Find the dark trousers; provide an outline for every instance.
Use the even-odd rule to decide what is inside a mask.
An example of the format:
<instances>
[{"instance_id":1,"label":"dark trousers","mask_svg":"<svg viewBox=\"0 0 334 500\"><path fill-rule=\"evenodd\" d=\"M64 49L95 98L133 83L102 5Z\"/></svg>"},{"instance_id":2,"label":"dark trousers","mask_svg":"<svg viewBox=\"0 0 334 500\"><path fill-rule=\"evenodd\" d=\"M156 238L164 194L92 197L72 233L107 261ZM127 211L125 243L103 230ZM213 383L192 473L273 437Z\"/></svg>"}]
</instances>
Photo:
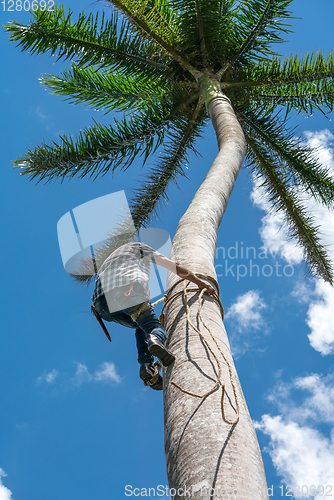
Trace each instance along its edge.
<instances>
[{"instance_id":1,"label":"dark trousers","mask_svg":"<svg viewBox=\"0 0 334 500\"><path fill-rule=\"evenodd\" d=\"M154 358L148 350L146 339L147 334L153 334L164 344L167 337L166 333L152 307L143 313L134 322L131 317L141 304L147 301L144 296L141 303L124 309L124 300L122 297L122 305L123 309L111 313L109 312L108 303L105 296L103 294L94 304L97 311L103 320L111 322L115 322L127 327L136 329L135 333L138 356L138 363L149 363L154 361Z\"/></svg>"}]
</instances>

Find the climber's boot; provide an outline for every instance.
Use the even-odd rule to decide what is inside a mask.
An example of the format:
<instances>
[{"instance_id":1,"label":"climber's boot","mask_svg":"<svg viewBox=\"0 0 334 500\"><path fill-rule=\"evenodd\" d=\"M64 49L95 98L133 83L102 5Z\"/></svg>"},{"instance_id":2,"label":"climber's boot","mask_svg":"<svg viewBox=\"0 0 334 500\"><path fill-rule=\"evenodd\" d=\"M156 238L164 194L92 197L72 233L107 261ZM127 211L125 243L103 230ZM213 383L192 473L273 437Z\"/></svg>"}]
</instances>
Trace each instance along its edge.
<instances>
[{"instance_id":1,"label":"climber's boot","mask_svg":"<svg viewBox=\"0 0 334 500\"><path fill-rule=\"evenodd\" d=\"M155 390L157 390L159 391L163 389L163 380L160 374L159 373L157 381L153 383L152 383L149 381L143 384L146 385L150 387Z\"/></svg>"},{"instance_id":2,"label":"climber's boot","mask_svg":"<svg viewBox=\"0 0 334 500\"><path fill-rule=\"evenodd\" d=\"M148 334L145 339L148 345L148 349L151 354L159 359L165 367L169 366L171 364L175 361L175 357L164 345L156 336L152 334Z\"/></svg>"},{"instance_id":3,"label":"climber's boot","mask_svg":"<svg viewBox=\"0 0 334 500\"><path fill-rule=\"evenodd\" d=\"M156 361L153 363L142 363L140 369L140 377L143 381L145 386L148 386L155 390L162 390L162 378L159 372L162 368L160 362Z\"/></svg>"},{"instance_id":4,"label":"climber's boot","mask_svg":"<svg viewBox=\"0 0 334 500\"><path fill-rule=\"evenodd\" d=\"M153 363L151 362L147 362L149 363L141 363L140 368L139 374L140 378L144 381L145 384L145 381L153 378L156 374L156 369Z\"/></svg>"}]
</instances>

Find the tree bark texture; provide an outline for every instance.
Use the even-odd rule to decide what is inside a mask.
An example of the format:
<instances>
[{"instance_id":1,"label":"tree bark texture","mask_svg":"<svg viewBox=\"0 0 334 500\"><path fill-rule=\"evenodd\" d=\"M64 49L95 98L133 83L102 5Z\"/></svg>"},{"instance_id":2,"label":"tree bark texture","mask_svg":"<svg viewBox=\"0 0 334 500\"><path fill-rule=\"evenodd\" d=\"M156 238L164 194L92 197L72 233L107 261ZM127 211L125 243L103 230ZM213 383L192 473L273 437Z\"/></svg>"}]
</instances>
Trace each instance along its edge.
<instances>
[{"instance_id":1,"label":"tree bark texture","mask_svg":"<svg viewBox=\"0 0 334 500\"><path fill-rule=\"evenodd\" d=\"M209 396L202 399L187 395L171 384L172 380L186 390L202 395L211 388L217 379L217 363L197 333L187 322L184 300L180 295L172 300L166 307L165 324L168 334L167 344L176 357L175 363L164 370L165 451L169 484L174 500L189 498L200 500L232 499L268 500L267 486L261 454L253 424L249 414L232 358L228 340L221 316L220 309L215 299L205 294L202 311L203 318L213 333L231 365L240 408L240 418L236 424L230 425L223 421L221 413L221 385ZM218 138L219 152L211 168L179 224L173 241L171 258L195 272L216 278L214 266L217 232L245 155L245 138L228 99L217 97L209 105L209 112ZM198 292L188 292L191 320L202 332L219 359L222 367L221 383L225 385L226 391L224 406L227 419L233 421L236 416L236 405L227 364L198 318ZM171 287L179 278L169 273L167 288ZM173 293L183 288L183 283L174 288Z\"/></svg>"}]
</instances>

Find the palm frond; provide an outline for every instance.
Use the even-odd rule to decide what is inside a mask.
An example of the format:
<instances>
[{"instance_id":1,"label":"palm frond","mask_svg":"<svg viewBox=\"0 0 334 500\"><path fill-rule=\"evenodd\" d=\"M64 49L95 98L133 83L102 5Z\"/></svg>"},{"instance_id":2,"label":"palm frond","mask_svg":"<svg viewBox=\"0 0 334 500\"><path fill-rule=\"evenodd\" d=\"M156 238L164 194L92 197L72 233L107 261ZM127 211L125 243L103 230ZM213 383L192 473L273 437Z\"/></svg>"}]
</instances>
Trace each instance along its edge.
<instances>
[{"instance_id":1,"label":"palm frond","mask_svg":"<svg viewBox=\"0 0 334 500\"><path fill-rule=\"evenodd\" d=\"M288 89L283 86L278 87L274 92L253 92L250 98L253 102L264 103L269 111L274 111L275 108L279 106L285 106L287 115L293 108L299 113L303 112L309 115L313 114L315 110L321 111L324 114L333 111L334 107L334 85L332 81L330 82L323 81L313 84L305 85L292 89Z\"/></svg>"},{"instance_id":2,"label":"palm frond","mask_svg":"<svg viewBox=\"0 0 334 500\"><path fill-rule=\"evenodd\" d=\"M177 18L169 2L165 0L124 0L120 1L116 0L106 0L124 14L132 24L134 32L138 32L143 36L158 41L157 37L162 40L167 44L174 47L180 39L180 34L178 28Z\"/></svg>"},{"instance_id":3,"label":"palm frond","mask_svg":"<svg viewBox=\"0 0 334 500\"><path fill-rule=\"evenodd\" d=\"M100 176L104 176L110 169L114 170L120 166L123 170L127 169L138 155L148 156L161 144L167 122L163 121L163 116L141 113L129 122L124 119L119 121L115 120L114 127L96 123L91 126L85 128L74 137L65 134L60 137L61 143L57 145L54 141L51 146L44 143L32 150L28 150L25 154L13 162L15 166L22 169L22 175L28 176L31 180L37 178L39 182L43 180L49 181L56 179L72 178L76 176L82 178L88 175L94 179Z\"/></svg>"},{"instance_id":4,"label":"palm frond","mask_svg":"<svg viewBox=\"0 0 334 500\"><path fill-rule=\"evenodd\" d=\"M233 17L236 1L234 0L197 0L190 2L183 0L172 0L173 7L178 13L178 18L182 35L182 44L180 48L188 57L192 61L196 61L198 67L202 66L206 67L205 60L210 65L218 70L222 62L237 50L238 44L233 45Z\"/></svg>"},{"instance_id":5,"label":"palm frond","mask_svg":"<svg viewBox=\"0 0 334 500\"><path fill-rule=\"evenodd\" d=\"M186 176L183 166L190 151L198 154L195 148L195 142L200 136L203 128L206 115L202 96L195 107L188 108L186 113L179 116L178 120L174 120L166 136L166 145L160 156L159 162L150 172L142 183L140 188L135 191L135 195L132 199L129 204L134 223L137 228L145 226L152 216L156 214L160 199L168 202L168 193L167 188L171 181L175 182L178 175Z\"/></svg>"},{"instance_id":6,"label":"palm frond","mask_svg":"<svg viewBox=\"0 0 334 500\"><path fill-rule=\"evenodd\" d=\"M72 64L71 70L66 70L58 76L50 75L45 75L40 80L47 88L51 89L53 94L62 96L67 100L74 104L82 103L105 110L105 114L111 111L138 111L153 105L156 105L162 102L166 91L159 80L144 78L140 79L132 75L124 76L123 74L108 70L102 70L98 71L93 67L82 67Z\"/></svg>"},{"instance_id":7,"label":"palm frond","mask_svg":"<svg viewBox=\"0 0 334 500\"><path fill-rule=\"evenodd\" d=\"M246 66L234 68L230 73L231 82L223 82L224 88L245 87L275 87L278 85L294 85L309 82L313 82L332 79L334 75L334 56L332 52L328 53L326 58L320 49L315 53L307 53L301 56L295 55L288 56L284 58L276 57L258 62L250 66Z\"/></svg>"},{"instance_id":8,"label":"palm frond","mask_svg":"<svg viewBox=\"0 0 334 500\"><path fill-rule=\"evenodd\" d=\"M239 116L239 118L247 132L268 151L275 160L277 167L287 183L291 186L302 186L307 193L311 194L314 199L328 207L334 207L334 180L329 169L320 164L316 157L317 151L303 144L302 138L297 136L295 129L289 131L283 122L279 120L279 116L266 115L249 109Z\"/></svg>"},{"instance_id":9,"label":"palm frond","mask_svg":"<svg viewBox=\"0 0 334 500\"><path fill-rule=\"evenodd\" d=\"M153 153L163 141L165 131L171 121L197 98L198 94L188 96L187 90L183 89L174 93L171 102L166 101L162 107L153 106L145 112L138 113L130 119L114 120L114 126L107 126L94 122L93 126L86 127L74 138L66 134L60 137L61 145L53 142L51 146L44 144L32 150L28 150L25 154L13 162L15 166L22 169L22 175L27 175L30 179L47 180L59 179L88 176L94 179L107 173L110 169L114 170L120 166L123 171L128 168L137 156L144 156L143 164L145 163L149 155Z\"/></svg>"},{"instance_id":10,"label":"palm frond","mask_svg":"<svg viewBox=\"0 0 334 500\"><path fill-rule=\"evenodd\" d=\"M312 273L321 277L326 281L332 284L334 277L332 265L327 253L320 241L318 234L318 227L314 225L314 220L306 212L302 204L298 199L296 193L288 185L282 174L275 158L246 132L245 136L249 146L247 154L250 163L263 181L263 186L275 211L283 213L287 224L289 236L297 240L298 243L303 249L306 261Z\"/></svg>"},{"instance_id":11,"label":"palm frond","mask_svg":"<svg viewBox=\"0 0 334 500\"><path fill-rule=\"evenodd\" d=\"M32 13L32 22L26 26L16 21L4 26L9 35L10 41L17 42L22 50L29 50L31 54L49 53L58 59L74 59L78 65L96 65L100 67L108 65L110 69L131 71L135 74L144 74L149 76L156 70L158 74L166 68L157 58L155 51L138 35L131 34L126 22L118 23L117 13L111 14L111 18L107 21L103 12L100 22L98 13L94 18L93 14L86 15L80 14L77 23L72 22L71 11L66 15L63 6L55 6L52 12L38 10Z\"/></svg>"},{"instance_id":12,"label":"palm frond","mask_svg":"<svg viewBox=\"0 0 334 500\"><path fill-rule=\"evenodd\" d=\"M334 104L334 85L333 81L334 69L334 58L332 52L325 58L320 50L317 54L307 54L301 57L293 56L283 59L277 58L257 64L252 67L236 68L230 72L230 81L221 82L222 90L228 94L233 101L235 94L242 90L245 97L251 102L256 103L261 108L264 103L268 111L273 112L277 106L285 106L287 115L292 109L311 114L317 109L323 113L332 111Z\"/></svg>"},{"instance_id":13,"label":"palm frond","mask_svg":"<svg viewBox=\"0 0 334 500\"><path fill-rule=\"evenodd\" d=\"M151 41L151 43L157 50L162 49L176 61L184 70L188 71L196 78L200 73L190 63L186 56L183 54L170 43L163 38L159 32L160 23L154 28L158 28L158 31L152 27L154 25L154 21L151 22L147 7L152 4L152 0L146 3L146 1L142 2L138 0L106 0L124 15L137 34L141 33L142 37Z\"/></svg>"},{"instance_id":14,"label":"palm frond","mask_svg":"<svg viewBox=\"0 0 334 500\"><path fill-rule=\"evenodd\" d=\"M251 0L241 3L240 8L236 15L237 22L235 26L239 39L244 40L230 60L231 67L237 62L246 64L276 53L270 47L271 44L285 42L280 33L290 33L289 25L282 21L292 17L287 8L293 0ZM244 33L249 33L246 39Z\"/></svg>"},{"instance_id":15,"label":"palm frond","mask_svg":"<svg viewBox=\"0 0 334 500\"><path fill-rule=\"evenodd\" d=\"M204 66L206 66L208 62L208 56L206 48L206 44L203 27L203 22L200 2L199 0L195 0L196 12L196 14L198 29L199 45L202 62Z\"/></svg>"}]
</instances>

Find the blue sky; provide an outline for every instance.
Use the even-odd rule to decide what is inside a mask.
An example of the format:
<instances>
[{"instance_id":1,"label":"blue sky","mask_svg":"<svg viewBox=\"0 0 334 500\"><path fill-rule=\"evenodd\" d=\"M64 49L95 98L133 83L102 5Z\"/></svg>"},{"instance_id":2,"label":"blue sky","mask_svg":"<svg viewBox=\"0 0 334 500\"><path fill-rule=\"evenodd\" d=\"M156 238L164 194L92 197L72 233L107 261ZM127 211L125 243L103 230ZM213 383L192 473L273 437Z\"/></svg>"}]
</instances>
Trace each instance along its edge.
<instances>
[{"instance_id":1,"label":"blue sky","mask_svg":"<svg viewBox=\"0 0 334 500\"><path fill-rule=\"evenodd\" d=\"M104 500L125 498L125 485L141 488L167 486L163 440L163 418L162 395L143 386L139 378L133 331L116 325L108 326L113 340L109 345L89 311L91 291L75 285L64 270L57 239L57 222L67 211L96 198L123 190L130 200L132 189L139 187L142 174L140 159L126 172L118 171L92 183L87 179L35 185L11 168L11 160L44 139L49 143L64 132L74 133L101 116L96 111L71 105L50 94L37 82L42 73L56 74L69 64L56 63L47 56L29 56L8 42L6 34L0 31L3 77L0 82L2 135L1 201L2 213L0 396L0 500ZM215 261L226 317L225 321L243 390L258 433L269 486L273 486L273 498L278 499L289 492L287 485L308 485L303 494L306 499L311 485L323 485L325 493L334 495L334 294L333 289L319 280L305 278L300 253L279 229L280 220L268 211L266 202L247 168L242 168L218 235L218 250ZM281 47L282 55L322 48L325 53L333 49L332 29L334 6L329 0L319 0L316 5L309 0L296 0L292 5L295 15L304 19L294 21L296 34L289 35L290 41ZM179 219L185 211L215 157L217 146L213 129L209 127L198 145L203 158L188 157L188 180L183 178L170 191L170 202L161 208L160 217L153 225L165 229L173 237ZM333 124L318 112L312 117L292 116L290 125L297 125L305 140L320 148L320 160L334 171ZM305 199L305 203L319 221L324 240L333 259L334 216ZM103 10L104 3L69 2L74 13ZM2 25L10 20L29 21L29 13L1 11ZM261 275L250 276L251 256ZM226 277L225 266L234 266Z\"/></svg>"}]
</instances>

